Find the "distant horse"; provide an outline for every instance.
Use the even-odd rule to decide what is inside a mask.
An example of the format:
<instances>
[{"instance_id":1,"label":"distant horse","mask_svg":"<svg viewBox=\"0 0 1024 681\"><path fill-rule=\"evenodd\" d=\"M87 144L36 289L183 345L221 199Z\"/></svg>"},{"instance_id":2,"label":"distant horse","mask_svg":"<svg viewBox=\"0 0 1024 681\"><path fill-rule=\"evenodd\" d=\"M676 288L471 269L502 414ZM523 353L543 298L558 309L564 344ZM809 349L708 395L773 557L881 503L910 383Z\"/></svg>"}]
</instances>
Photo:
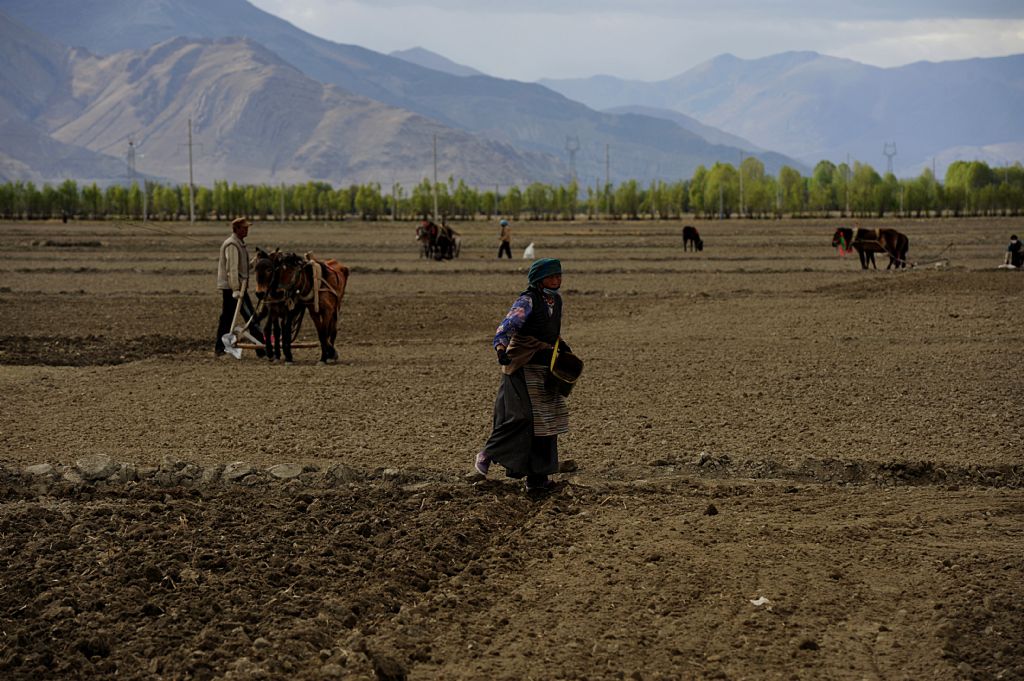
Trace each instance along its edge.
<instances>
[{"instance_id":1,"label":"distant horse","mask_svg":"<svg viewBox=\"0 0 1024 681\"><path fill-rule=\"evenodd\" d=\"M443 229L437 237L433 256L434 260L439 260L451 259L451 242L447 233Z\"/></svg>"},{"instance_id":2,"label":"distant horse","mask_svg":"<svg viewBox=\"0 0 1024 681\"><path fill-rule=\"evenodd\" d=\"M434 257L438 233L438 228L436 224L431 221L423 220L416 230L416 239L420 244L420 257L429 259Z\"/></svg>"},{"instance_id":3,"label":"distant horse","mask_svg":"<svg viewBox=\"0 0 1024 681\"><path fill-rule=\"evenodd\" d=\"M316 328L321 349L320 364L337 361L338 355L335 346L340 309L344 296L350 269L335 260L318 261L308 254L305 258L293 253L283 256L279 266L279 286L294 297L296 306L300 305L307 311Z\"/></svg>"},{"instance_id":4,"label":"distant horse","mask_svg":"<svg viewBox=\"0 0 1024 681\"><path fill-rule=\"evenodd\" d=\"M909 247L909 240L906 235L894 229L887 228L871 229L839 227L834 234L831 246L845 250L854 249L858 253L862 269L868 269L868 264L877 269L874 253L887 253L890 259L887 269L894 268L905 268L907 264L907 255Z\"/></svg>"},{"instance_id":5,"label":"distant horse","mask_svg":"<svg viewBox=\"0 0 1024 681\"><path fill-rule=\"evenodd\" d=\"M682 239L685 252L690 243L695 251L703 251L703 241L695 227L687 225L682 228Z\"/></svg>"},{"instance_id":6,"label":"distant horse","mask_svg":"<svg viewBox=\"0 0 1024 681\"><path fill-rule=\"evenodd\" d=\"M256 295L268 313L264 331L264 339L267 358L272 362L281 359L282 353L286 363L293 363L291 345L298 335L303 317L304 307L298 304L280 285L280 264L285 256L278 249L269 254L257 248L257 254L252 263L256 285Z\"/></svg>"}]
</instances>

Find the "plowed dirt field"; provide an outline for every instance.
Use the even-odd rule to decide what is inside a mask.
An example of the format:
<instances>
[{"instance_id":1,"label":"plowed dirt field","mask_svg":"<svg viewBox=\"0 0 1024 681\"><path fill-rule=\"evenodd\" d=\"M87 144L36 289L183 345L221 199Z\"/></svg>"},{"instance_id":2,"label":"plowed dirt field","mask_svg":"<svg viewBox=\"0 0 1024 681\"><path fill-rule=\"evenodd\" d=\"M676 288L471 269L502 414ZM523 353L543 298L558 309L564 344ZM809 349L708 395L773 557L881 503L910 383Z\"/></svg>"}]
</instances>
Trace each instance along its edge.
<instances>
[{"instance_id":1,"label":"plowed dirt field","mask_svg":"<svg viewBox=\"0 0 1024 681\"><path fill-rule=\"evenodd\" d=\"M317 367L315 350L297 350L295 365L213 357L219 302L213 274L226 223L2 223L0 231L0 678L253 679L1024 679L1024 412L1024 273L998 269L1009 234L1024 230L1020 219L884 221L909 235L911 270L866 272L829 246L837 220L697 222L706 250L683 253L679 223L514 223L513 260L498 261L494 223L462 224L463 256L447 263L419 259L412 223L255 223L247 242L339 259L352 269L339 335L340 364ZM555 493L534 499L496 470L485 482L466 475L488 431L499 371L489 344L494 328L526 281L522 248L563 261L564 335L587 365L570 401L570 433L559 440L565 470Z\"/></svg>"}]
</instances>

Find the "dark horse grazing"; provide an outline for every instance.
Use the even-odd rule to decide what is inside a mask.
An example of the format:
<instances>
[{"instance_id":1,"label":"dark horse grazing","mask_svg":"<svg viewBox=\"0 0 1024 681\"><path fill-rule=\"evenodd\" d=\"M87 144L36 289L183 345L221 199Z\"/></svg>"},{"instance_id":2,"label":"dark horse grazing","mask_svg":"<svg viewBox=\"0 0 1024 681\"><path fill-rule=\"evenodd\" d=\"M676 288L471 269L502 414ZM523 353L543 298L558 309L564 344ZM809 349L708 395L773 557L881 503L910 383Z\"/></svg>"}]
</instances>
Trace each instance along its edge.
<instances>
[{"instance_id":1,"label":"dark horse grazing","mask_svg":"<svg viewBox=\"0 0 1024 681\"><path fill-rule=\"evenodd\" d=\"M280 286L280 265L285 255L276 250L269 254L257 248L257 254L253 261L256 285L256 295L268 313L264 331L266 355L272 362L281 359L283 353L285 362L289 364L293 362L291 345L297 336L303 319L304 308Z\"/></svg>"},{"instance_id":2,"label":"dark horse grazing","mask_svg":"<svg viewBox=\"0 0 1024 681\"><path fill-rule=\"evenodd\" d=\"M877 270L874 253L888 253L890 260L886 269L894 268L905 268L907 264L907 255L909 247L909 240L906 235L894 229L887 228L873 229L839 227L833 237L832 246L844 250L854 249L858 253L862 269L868 269L868 262Z\"/></svg>"},{"instance_id":3,"label":"dark horse grazing","mask_svg":"<svg viewBox=\"0 0 1024 681\"><path fill-rule=\"evenodd\" d=\"M695 227L687 225L682 228L682 239L685 252L690 243L695 251L703 251L703 241Z\"/></svg>"},{"instance_id":4,"label":"dark horse grazing","mask_svg":"<svg viewBox=\"0 0 1024 681\"><path fill-rule=\"evenodd\" d=\"M339 358L335 346L338 320L350 269L335 260L318 261L307 254L305 258L293 253L284 256L278 265L279 285L289 296L294 298L296 307L300 306L307 311L316 328L321 349L320 364L334 362Z\"/></svg>"}]
</instances>

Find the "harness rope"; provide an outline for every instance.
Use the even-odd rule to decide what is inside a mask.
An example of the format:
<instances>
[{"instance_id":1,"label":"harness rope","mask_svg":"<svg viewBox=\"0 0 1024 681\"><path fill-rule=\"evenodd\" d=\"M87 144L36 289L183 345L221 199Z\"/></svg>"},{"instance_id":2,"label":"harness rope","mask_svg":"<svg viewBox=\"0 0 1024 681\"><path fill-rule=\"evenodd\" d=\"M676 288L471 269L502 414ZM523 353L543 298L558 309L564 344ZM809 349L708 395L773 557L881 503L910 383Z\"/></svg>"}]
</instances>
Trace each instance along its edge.
<instances>
[{"instance_id":1,"label":"harness rope","mask_svg":"<svg viewBox=\"0 0 1024 681\"><path fill-rule=\"evenodd\" d=\"M210 241L201 239L185 234L181 234L168 230L164 230L137 223L133 221L120 221L111 223L118 229L122 229L127 226L152 232L160 235L186 239L204 245L209 245Z\"/></svg>"},{"instance_id":2,"label":"harness rope","mask_svg":"<svg viewBox=\"0 0 1024 681\"><path fill-rule=\"evenodd\" d=\"M309 293L305 296L300 296L300 300L307 302L312 298L314 312L319 313L319 293L323 291L330 292L340 303L341 299L340 293L331 286L327 281L323 279L321 268L323 264L316 260L311 254L307 254L307 259L311 266L313 279ZM334 270L328 266L328 269Z\"/></svg>"}]
</instances>

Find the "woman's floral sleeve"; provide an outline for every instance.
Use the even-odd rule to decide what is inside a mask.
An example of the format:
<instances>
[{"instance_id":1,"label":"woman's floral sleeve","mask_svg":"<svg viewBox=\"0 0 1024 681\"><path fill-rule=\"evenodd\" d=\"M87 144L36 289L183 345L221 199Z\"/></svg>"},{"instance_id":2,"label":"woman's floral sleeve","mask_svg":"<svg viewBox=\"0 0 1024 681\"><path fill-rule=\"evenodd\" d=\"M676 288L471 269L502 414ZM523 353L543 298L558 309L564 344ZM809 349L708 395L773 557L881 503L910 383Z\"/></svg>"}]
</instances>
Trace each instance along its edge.
<instances>
[{"instance_id":1,"label":"woman's floral sleeve","mask_svg":"<svg viewBox=\"0 0 1024 681\"><path fill-rule=\"evenodd\" d=\"M509 311L497 328L495 337L493 343L493 347L501 346L508 347L511 339L515 334L523 325L532 310L532 300L529 295L523 294L514 302Z\"/></svg>"}]
</instances>

